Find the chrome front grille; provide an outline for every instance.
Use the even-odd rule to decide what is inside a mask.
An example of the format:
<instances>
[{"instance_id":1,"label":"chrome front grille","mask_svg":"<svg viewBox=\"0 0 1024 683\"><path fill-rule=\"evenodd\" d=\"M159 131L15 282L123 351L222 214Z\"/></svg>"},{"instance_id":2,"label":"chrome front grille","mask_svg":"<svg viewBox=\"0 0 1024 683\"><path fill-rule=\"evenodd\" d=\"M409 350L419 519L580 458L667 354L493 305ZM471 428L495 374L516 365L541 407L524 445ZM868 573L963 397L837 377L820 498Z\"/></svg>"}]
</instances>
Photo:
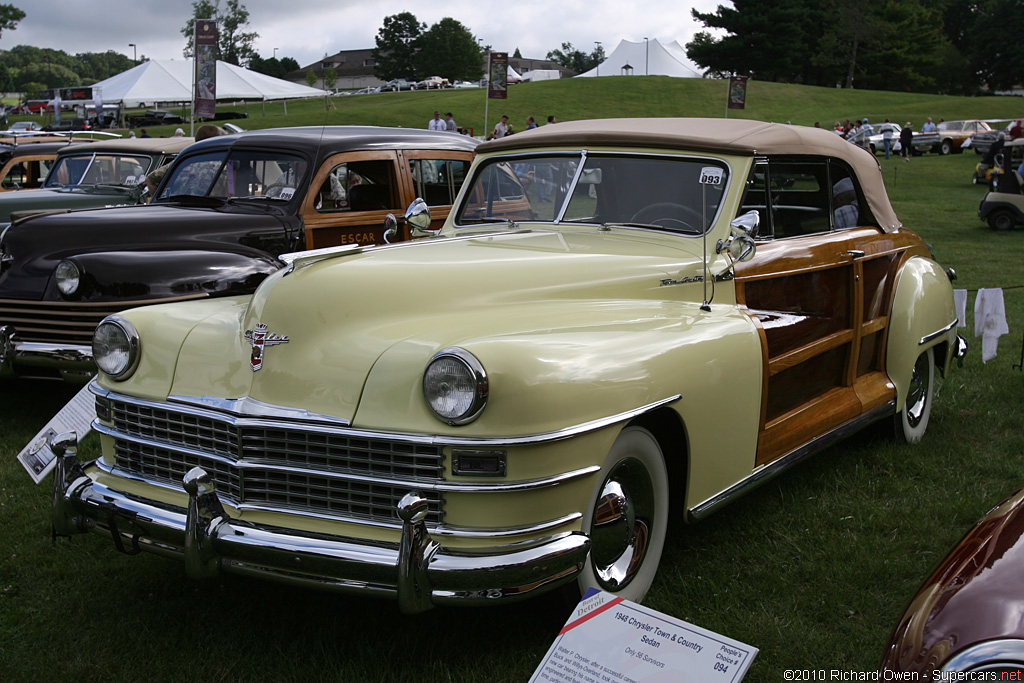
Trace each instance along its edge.
<instances>
[{"instance_id":1,"label":"chrome front grille","mask_svg":"<svg viewBox=\"0 0 1024 683\"><path fill-rule=\"evenodd\" d=\"M314 513L384 523L399 523L395 506L404 494L418 485L441 482L443 459L441 446L358 436L342 429L234 418L209 411L112 399L109 403L118 468L129 474L180 488L182 478L192 467L199 466L211 474L219 494L234 504ZM440 493L421 486L420 491L430 502L427 523L440 523L443 516L443 499Z\"/></svg>"},{"instance_id":2,"label":"chrome front grille","mask_svg":"<svg viewBox=\"0 0 1024 683\"><path fill-rule=\"evenodd\" d=\"M91 345L92 335L99 323L107 316L129 308L154 304L207 298L206 294L157 299L108 301L88 303L13 299L0 299L0 325L11 325L16 331L17 341L56 344Z\"/></svg>"}]
</instances>

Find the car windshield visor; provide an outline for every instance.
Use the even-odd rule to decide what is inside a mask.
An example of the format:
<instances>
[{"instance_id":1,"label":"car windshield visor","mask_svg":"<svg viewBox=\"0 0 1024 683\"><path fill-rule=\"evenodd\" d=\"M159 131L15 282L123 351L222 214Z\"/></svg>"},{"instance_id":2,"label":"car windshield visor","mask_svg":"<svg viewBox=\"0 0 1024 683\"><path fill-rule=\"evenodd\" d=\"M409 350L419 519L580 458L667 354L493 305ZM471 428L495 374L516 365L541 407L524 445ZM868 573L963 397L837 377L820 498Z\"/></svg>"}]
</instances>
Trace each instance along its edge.
<instances>
[{"instance_id":1,"label":"car windshield visor","mask_svg":"<svg viewBox=\"0 0 1024 683\"><path fill-rule=\"evenodd\" d=\"M222 151L197 155L183 160L174 168L170 177L159 192L159 199L167 199L184 196L199 196L223 199L270 199L289 202L302 186L308 163L299 156L279 153L243 150L230 153Z\"/></svg>"},{"instance_id":2,"label":"car windshield visor","mask_svg":"<svg viewBox=\"0 0 1024 683\"><path fill-rule=\"evenodd\" d=\"M535 221L605 224L657 228L688 234L702 234L712 224L721 204L728 178L728 166L718 160L652 155L625 155L591 153L556 156L497 157L480 165L455 215L455 226L463 227L481 223Z\"/></svg>"},{"instance_id":3,"label":"car windshield visor","mask_svg":"<svg viewBox=\"0 0 1024 683\"><path fill-rule=\"evenodd\" d=\"M148 156L107 153L88 154L63 156L56 161L45 182L44 187L53 188L102 185L113 185L131 187L141 183L153 162Z\"/></svg>"}]
</instances>

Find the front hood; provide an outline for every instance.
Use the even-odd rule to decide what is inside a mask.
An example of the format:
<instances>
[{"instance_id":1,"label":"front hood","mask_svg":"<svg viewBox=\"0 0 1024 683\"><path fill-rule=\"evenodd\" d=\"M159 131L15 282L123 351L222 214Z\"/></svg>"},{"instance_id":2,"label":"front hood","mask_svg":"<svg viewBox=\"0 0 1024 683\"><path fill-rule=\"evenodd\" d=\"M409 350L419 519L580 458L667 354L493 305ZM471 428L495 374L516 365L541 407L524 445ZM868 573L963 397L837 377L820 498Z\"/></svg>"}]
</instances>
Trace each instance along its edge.
<instances>
[{"instance_id":1,"label":"front hood","mask_svg":"<svg viewBox=\"0 0 1024 683\"><path fill-rule=\"evenodd\" d=\"M267 256L257 249L239 247L244 235L266 229L280 230L282 220L263 211L227 212L206 208L153 204L45 215L12 225L0 239L0 253L4 262L0 267L0 298L43 299L55 267L62 259L111 252L167 252L177 250L197 250L249 252L258 259Z\"/></svg>"},{"instance_id":2,"label":"front hood","mask_svg":"<svg viewBox=\"0 0 1024 683\"><path fill-rule=\"evenodd\" d=\"M560 338L561 354L576 343L568 330L598 330L607 343L629 354L641 353L639 338L629 351L621 339L643 328L653 329L680 318L680 304L694 310L702 299L702 282L677 282L701 274L700 240L637 231L588 229L559 232L537 232L431 240L372 249L275 274L262 284L231 330L222 323L197 325L184 343L170 394L189 396L249 397L272 404L300 408L352 421L371 372L384 384L407 382L438 349L457 344L484 356L516 338L520 348ZM265 348L260 370L252 370L253 347L244 332L262 330L288 340ZM719 283L722 299L733 296ZM399 400L413 402L419 397L405 394Z\"/></svg>"},{"instance_id":3,"label":"front hood","mask_svg":"<svg viewBox=\"0 0 1024 683\"><path fill-rule=\"evenodd\" d=\"M14 212L39 211L132 205L137 204L137 198L126 188L112 187L65 188L42 188L22 190L0 194L0 223L9 223Z\"/></svg>"}]
</instances>

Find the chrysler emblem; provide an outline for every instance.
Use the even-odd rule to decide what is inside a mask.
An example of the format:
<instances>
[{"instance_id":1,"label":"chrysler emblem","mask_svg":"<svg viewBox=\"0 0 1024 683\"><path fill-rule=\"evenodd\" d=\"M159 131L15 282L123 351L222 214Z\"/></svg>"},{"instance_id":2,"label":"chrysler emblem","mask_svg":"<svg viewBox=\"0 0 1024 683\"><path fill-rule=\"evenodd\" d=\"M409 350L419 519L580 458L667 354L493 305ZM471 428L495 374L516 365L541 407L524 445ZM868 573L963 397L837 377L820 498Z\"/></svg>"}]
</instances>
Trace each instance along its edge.
<instances>
[{"instance_id":1,"label":"chrysler emblem","mask_svg":"<svg viewBox=\"0 0 1024 683\"><path fill-rule=\"evenodd\" d=\"M244 334L244 339L252 345L250 364L253 372L257 371L262 367L264 351L265 347L289 342L288 337L279 335L272 333L268 333L266 324L257 322L255 330L246 330Z\"/></svg>"}]
</instances>

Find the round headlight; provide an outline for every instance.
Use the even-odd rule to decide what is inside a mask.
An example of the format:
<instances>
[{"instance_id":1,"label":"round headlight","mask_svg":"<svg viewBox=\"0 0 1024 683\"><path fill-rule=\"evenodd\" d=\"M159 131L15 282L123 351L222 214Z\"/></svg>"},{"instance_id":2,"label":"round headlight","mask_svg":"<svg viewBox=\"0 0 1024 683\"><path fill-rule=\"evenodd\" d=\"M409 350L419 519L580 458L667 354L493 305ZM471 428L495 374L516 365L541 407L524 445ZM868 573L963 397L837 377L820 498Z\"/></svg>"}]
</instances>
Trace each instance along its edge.
<instances>
[{"instance_id":1,"label":"round headlight","mask_svg":"<svg viewBox=\"0 0 1024 683\"><path fill-rule=\"evenodd\" d=\"M73 261L63 260L57 265L55 273L56 285L61 293L66 296L74 294L78 289L80 282L81 273L79 268Z\"/></svg>"},{"instance_id":2,"label":"round headlight","mask_svg":"<svg viewBox=\"0 0 1024 683\"><path fill-rule=\"evenodd\" d=\"M101 371L108 376L117 380L126 379L135 369L138 363L140 353L139 337L133 325L126 319L116 315L105 318L94 331L92 346L94 360Z\"/></svg>"},{"instance_id":3,"label":"round headlight","mask_svg":"<svg viewBox=\"0 0 1024 683\"><path fill-rule=\"evenodd\" d=\"M475 419L485 407L488 395L488 380L482 364L471 354L463 349L452 347L438 352L428 364L423 377L423 388L424 396L432 412L441 420L451 425L465 424Z\"/></svg>"}]
</instances>

